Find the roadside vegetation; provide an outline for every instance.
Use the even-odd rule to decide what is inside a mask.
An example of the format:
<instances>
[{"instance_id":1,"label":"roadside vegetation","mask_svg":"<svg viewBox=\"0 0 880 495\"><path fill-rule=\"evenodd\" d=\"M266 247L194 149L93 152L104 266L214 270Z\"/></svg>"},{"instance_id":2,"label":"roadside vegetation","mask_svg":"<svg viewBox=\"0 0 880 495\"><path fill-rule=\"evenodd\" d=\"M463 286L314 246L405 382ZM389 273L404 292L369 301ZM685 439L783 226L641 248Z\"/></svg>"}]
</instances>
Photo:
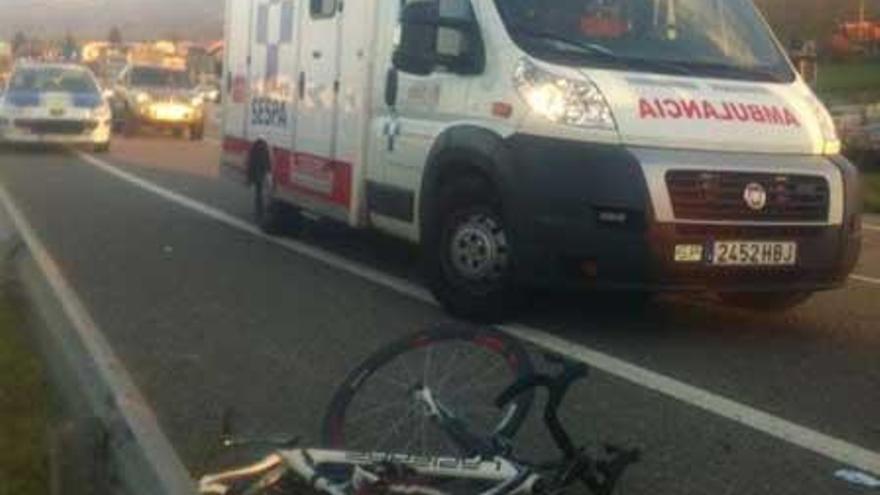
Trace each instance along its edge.
<instances>
[{"instance_id":1,"label":"roadside vegetation","mask_svg":"<svg viewBox=\"0 0 880 495\"><path fill-rule=\"evenodd\" d=\"M828 101L843 101L848 100L852 103L873 103L880 100L880 62L862 62L838 63L826 62L820 64L816 91Z\"/></svg>"},{"instance_id":2,"label":"roadside vegetation","mask_svg":"<svg viewBox=\"0 0 880 495\"><path fill-rule=\"evenodd\" d=\"M866 210L875 213L880 213L880 171L872 171L863 173L864 181L865 194L866 202Z\"/></svg>"},{"instance_id":3,"label":"roadside vegetation","mask_svg":"<svg viewBox=\"0 0 880 495\"><path fill-rule=\"evenodd\" d=\"M16 304L5 293L0 285L0 495L40 495L48 493L48 468L45 432L47 421L47 407L44 383L38 359L32 351L23 332L24 318Z\"/></svg>"}]
</instances>

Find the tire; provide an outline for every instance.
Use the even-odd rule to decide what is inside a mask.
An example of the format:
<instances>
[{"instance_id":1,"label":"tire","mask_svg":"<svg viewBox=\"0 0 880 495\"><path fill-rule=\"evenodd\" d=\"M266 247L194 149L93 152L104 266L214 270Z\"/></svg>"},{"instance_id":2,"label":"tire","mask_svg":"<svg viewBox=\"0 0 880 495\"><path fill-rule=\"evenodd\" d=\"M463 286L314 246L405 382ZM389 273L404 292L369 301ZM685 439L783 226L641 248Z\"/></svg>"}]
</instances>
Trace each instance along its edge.
<instances>
[{"instance_id":1,"label":"tire","mask_svg":"<svg viewBox=\"0 0 880 495\"><path fill-rule=\"evenodd\" d=\"M765 312L783 312L794 308L804 303L814 295L810 292L794 292L744 293L734 292L732 293L720 293L719 297L723 303L731 306L754 311Z\"/></svg>"},{"instance_id":2,"label":"tire","mask_svg":"<svg viewBox=\"0 0 880 495\"><path fill-rule=\"evenodd\" d=\"M285 229L285 205L274 198L275 184L271 169L266 163L269 159L259 158L256 171L254 185L254 218L256 223L263 232L270 235L282 234Z\"/></svg>"},{"instance_id":3,"label":"tire","mask_svg":"<svg viewBox=\"0 0 880 495\"><path fill-rule=\"evenodd\" d=\"M512 315L522 298L520 289L515 285L511 237L502 214L500 201L485 181L477 176L453 182L441 191L434 219L427 227L425 241L423 245L424 267L427 284L442 305L454 316L478 322L494 323Z\"/></svg>"},{"instance_id":4,"label":"tire","mask_svg":"<svg viewBox=\"0 0 880 495\"><path fill-rule=\"evenodd\" d=\"M324 417L321 438L326 446L368 452L378 451L427 455L449 455L460 457L462 453L438 427L430 422L423 410L413 399L412 391L424 384L439 403L465 421L472 433L486 438L495 433L509 440L514 437L527 417L534 398L534 392L520 395L505 412L495 408L494 400L517 379L532 373L533 369L528 353L516 340L495 330L447 325L403 338L377 351L351 372L337 390ZM467 363L476 366L475 374L468 374ZM469 389L475 397L462 397L463 392ZM384 440L369 436L390 433ZM419 427L419 431L406 432L408 426ZM365 420L376 420L372 429ZM384 411L391 420L382 422ZM361 410L371 403L372 411ZM487 371L499 370L499 377ZM484 417L477 417L477 411L484 411ZM356 425L368 425L360 429Z\"/></svg>"},{"instance_id":5,"label":"tire","mask_svg":"<svg viewBox=\"0 0 880 495\"><path fill-rule=\"evenodd\" d=\"M129 137L134 137L138 132L139 128L139 124L136 118L130 115L124 120L123 126L123 132L124 136Z\"/></svg>"},{"instance_id":6,"label":"tire","mask_svg":"<svg viewBox=\"0 0 880 495\"><path fill-rule=\"evenodd\" d=\"M204 124L197 124L189 127L189 139L192 141L199 141L203 140L204 136Z\"/></svg>"},{"instance_id":7,"label":"tire","mask_svg":"<svg viewBox=\"0 0 880 495\"><path fill-rule=\"evenodd\" d=\"M108 141L104 143L96 143L93 147L93 151L96 153L105 153L109 152L111 145L111 143L112 142Z\"/></svg>"},{"instance_id":8,"label":"tire","mask_svg":"<svg viewBox=\"0 0 880 495\"><path fill-rule=\"evenodd\" d=\"M178 127L173 127L172 132L173 137L180 139L184 138L185 134L185 131L187 131L187 129Z\"/></svg>"}]
</instances>

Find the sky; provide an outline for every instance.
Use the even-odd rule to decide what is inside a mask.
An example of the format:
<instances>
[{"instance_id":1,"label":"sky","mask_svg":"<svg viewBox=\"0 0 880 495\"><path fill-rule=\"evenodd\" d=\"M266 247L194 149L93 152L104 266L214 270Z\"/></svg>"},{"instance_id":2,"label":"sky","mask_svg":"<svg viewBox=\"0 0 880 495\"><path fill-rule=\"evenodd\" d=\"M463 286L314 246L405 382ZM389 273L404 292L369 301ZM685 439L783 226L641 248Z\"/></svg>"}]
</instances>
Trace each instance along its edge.
<instances>
[{"instance_id":1,"label":"sky","mask_svg":"<svg viewBox=\"0 0 880 495\"><path fill-rule=\"evenodd\" d=\"M10 39L18 30L42 38L62 36L69 31L79 38L106 38L113 24L119 26L124 38L135 39L166 37L175 35L183 39L215 39L222 36L222 23L225 0L0 0L0 38Z\"/></svg>"},{"instance_id":2,"label":"sky","mask_svg":"<svg viewBox=\"0 0 880 495\"><path fill-rule=\"evenodd\" d=\"M222 35L224 0L0 0L0 39L9 39L19 30L41 38L62 36L69 31L79 38L106 38L112 25L119 25L125 39L152 39L172 36L200 40L219 39ZM765 11L780 34L810 38L826 36L836 19L854 17L860 0L755 0ZM871 16L880 16L880 0L864 0Z\"/></svg>"}]
</instances>

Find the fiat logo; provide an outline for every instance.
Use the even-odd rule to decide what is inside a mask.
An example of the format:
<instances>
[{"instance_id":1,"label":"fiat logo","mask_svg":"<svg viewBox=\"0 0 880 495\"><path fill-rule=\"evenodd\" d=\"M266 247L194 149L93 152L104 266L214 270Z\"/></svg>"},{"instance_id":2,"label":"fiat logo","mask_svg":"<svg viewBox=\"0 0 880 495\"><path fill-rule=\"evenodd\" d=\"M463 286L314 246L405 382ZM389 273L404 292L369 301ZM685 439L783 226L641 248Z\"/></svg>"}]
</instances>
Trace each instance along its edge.
<instances>
[{"instance_id":1,"label":"fiat logo","mask_svg":"<svg viewBox=\"0 0 880 495\"><path fill-rule=\"evenodd\" d=\"M761 184L755 183L749 183L744 190L743 198L747 206L751 209L755 211L763 210L767 203L767 191Z\"/></svg>"}]
</instances>

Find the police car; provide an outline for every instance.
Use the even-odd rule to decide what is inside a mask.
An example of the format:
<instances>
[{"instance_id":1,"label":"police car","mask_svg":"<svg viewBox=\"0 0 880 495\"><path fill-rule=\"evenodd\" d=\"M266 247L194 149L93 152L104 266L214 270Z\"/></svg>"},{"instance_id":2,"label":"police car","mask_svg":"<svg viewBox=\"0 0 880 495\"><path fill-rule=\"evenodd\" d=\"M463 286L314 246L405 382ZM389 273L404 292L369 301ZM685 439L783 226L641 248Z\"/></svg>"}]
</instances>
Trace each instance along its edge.
<instances>
[{"instance_id":1,"label":"police car","mask_svg":"<svg viewBox=\"0 0 880 495\"><path fill-rule=\"evenodd\" d=\"M89 145L97 152L104 152L109 149L111 140L111 112L108 104L103 97L97 81L92 73L84 67L67 64L29 63L21 63L14 68L7 87L0 97L0 142L17 143Z\"/></svg>"}]
</instances>

